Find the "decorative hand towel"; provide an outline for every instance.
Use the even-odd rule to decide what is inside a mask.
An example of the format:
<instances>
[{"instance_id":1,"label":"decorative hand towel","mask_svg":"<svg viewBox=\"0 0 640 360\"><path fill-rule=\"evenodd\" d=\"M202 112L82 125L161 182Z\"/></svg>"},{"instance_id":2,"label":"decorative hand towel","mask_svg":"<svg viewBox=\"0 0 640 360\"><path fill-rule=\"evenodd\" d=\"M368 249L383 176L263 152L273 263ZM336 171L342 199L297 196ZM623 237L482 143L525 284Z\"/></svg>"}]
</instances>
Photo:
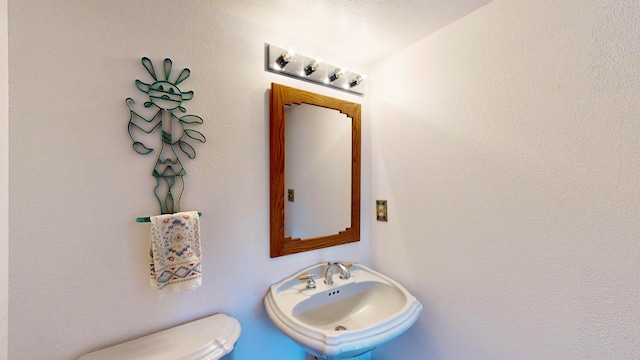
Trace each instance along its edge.
<instances>
[{"instance_id":1,"label":"decorative hand towel","mask_svg":"<svg viewBox=\"0 0 640 360\"><path fill-rule=\"evenodd\" d=\"M150 265L151 285L161 290L167 288L175 292L195 288L201 286L201 250L199 216L197 211L190 211L164 215L154 216L150 218L152 225L151 230Z\"/></svg>"}]
</instances>

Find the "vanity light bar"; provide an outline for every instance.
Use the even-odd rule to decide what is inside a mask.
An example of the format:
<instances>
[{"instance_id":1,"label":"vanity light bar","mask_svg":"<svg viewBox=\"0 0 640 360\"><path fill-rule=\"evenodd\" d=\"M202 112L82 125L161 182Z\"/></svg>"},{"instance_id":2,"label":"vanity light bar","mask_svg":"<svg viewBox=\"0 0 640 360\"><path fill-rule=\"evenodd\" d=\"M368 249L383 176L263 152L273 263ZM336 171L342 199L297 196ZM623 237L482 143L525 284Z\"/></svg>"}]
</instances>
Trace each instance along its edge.
<instances>
[{"instance_id":1,"label":"vanity light bar","mask_svg":"<svg viewBox=\"0 0 640 360\"><path fill-rule=\"evenodd\" d=\"M363 83L367 76L348 71L347 69L324 63L319 59L312 58L297 54L292 51L277 47L269 44L265 44L266 62L266 70L272 72L297 78L303 80L309 81L333 88L358 94L365 95L365 86Z\"/></svg>"}]
</instances>

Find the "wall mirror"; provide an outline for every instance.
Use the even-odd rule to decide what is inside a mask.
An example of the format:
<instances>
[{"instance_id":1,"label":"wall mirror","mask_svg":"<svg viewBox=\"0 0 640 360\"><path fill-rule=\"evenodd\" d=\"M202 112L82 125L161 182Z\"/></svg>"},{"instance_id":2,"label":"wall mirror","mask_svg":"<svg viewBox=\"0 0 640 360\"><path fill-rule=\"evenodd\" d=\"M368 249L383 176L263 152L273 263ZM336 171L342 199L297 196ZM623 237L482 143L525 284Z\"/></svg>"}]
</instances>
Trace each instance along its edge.
<instances>
[{"instance_id":1,"label":"wall mirror","mask_svg":"<svg viewBox=\"0 0 640 360\"><path fill-rule=\"evenodd\" d=\"M355 103L277 84L272 84L270 110L270 257L276 257L359 241L360 233L361 105Z\"/></svg>"}]
</instances>

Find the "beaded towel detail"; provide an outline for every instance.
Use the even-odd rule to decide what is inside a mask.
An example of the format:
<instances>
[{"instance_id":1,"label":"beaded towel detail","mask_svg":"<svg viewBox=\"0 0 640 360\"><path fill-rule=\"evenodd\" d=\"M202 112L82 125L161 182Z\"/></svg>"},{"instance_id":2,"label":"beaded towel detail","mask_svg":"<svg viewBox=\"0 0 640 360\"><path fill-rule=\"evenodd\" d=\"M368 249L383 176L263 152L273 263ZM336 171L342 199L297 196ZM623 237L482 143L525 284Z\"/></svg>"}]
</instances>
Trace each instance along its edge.
<instances>
[{"instance_id":1,"label":"beaded towel detail","mask_svg":"<svg viewBox=\"0 0 640 360\"><path fill-rule=\"evenodd\" d=\"M150 260L150 273L152 286L161 290L166 288L176 292L201 286L201 251L199 215L195 211L155 216L150 218L152 224L151 231Z\"/></svg>"}]
</instances>

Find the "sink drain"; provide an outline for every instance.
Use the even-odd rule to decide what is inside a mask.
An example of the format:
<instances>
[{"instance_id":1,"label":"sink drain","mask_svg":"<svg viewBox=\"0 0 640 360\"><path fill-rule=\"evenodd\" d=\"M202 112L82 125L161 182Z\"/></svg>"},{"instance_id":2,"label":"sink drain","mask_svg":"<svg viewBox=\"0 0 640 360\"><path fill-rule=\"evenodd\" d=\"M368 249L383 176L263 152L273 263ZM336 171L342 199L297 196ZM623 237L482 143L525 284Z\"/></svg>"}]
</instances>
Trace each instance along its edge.
<instances>
[{"instance_id":1,"label":"sink drain","mask_svg":"<svg viewBox=\"0 0 640 360\"><path fill-rule=\"evenodd\" d=\"M335 331L342 331L347 330L347 328L341 325L339 325L335 327Z\"/></svg>"}]
</instances>

